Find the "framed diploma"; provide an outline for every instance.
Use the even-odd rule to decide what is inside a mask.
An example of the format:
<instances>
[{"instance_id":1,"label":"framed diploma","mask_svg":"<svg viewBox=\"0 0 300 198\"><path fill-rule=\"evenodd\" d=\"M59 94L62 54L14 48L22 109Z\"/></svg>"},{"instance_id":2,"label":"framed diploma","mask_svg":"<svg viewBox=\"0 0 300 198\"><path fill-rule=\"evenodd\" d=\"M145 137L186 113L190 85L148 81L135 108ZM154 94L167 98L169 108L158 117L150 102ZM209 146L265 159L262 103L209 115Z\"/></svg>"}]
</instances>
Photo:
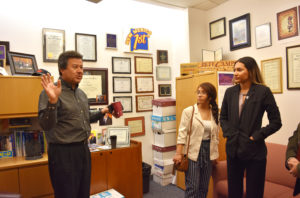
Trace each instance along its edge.
<instances>
[{"instance_id":1,"label":"framed diploma","mask_svg":"<svg viewBox=\"0 0 300 198\"><path fill-rule=\"evenodd\" d=\"M31 75L38 70L37 65L35 57L35 55L19 53L15 52L8 52L8 56L10 64L10 67L12 75Z\"/></svg>"},{"instance_id":2,"label":"framed diploma","mask_svg":"<svg viewBox=\"0 0 300 198\"><path fill-rule=\"evenodd\" d=\"M158 87L159 93L159 97L162 97L171 96L172 94L171 84L159 84Z\"/></svg>"},{"instance_id":3,"label":"framed diploma","mask_svg":"<svg viewBox=\"0 0 300 198\"><path fill-rule=\"evenodd\" d=\"M65 32L64 30L60 30L54 29L43 28L42 33L43 31L43 61L46 62L57 62L60 54L65 51Z\"/></svg>"},{"instance_id":4,"label":"framed diploma","mask_svg":"<svg viewBox=\"0 0 300 198\"><path fill-rule=\"evenodd\" d=\"M135 73L138 74L153 74L153 61L152 57L144 57L136 56L134 57L135 69Z\"/></svg>"},{"instance_id":5,"label":"framed diploma","mask_svg":"<svg viewBox=\"0 0 300 198\"><path fill-rule=\"evenodd\" d=\"M272 45L271 38L271 23L265 23L267 24L263 24L258 26L256 26L255 36L256 34L256 47L257 49L271 46Z\"/></svg>"},{"instance_id":6,"label":"framed diploma","mask_svg":"<svg viewBox=\"0 0 300 198\"><path fill-rule=\"evenodd\" d=\"M153 93L154 91L154 80L153 76L136 76L135 79L136 89L136 93Z\"/></svg>"},{"instance_id":7,"label":"framed diploma","mask_svg":"<svg viewBox=\"0 0 300 198\"><path fill-rule=\"evenodd\" d=\"M132 93L132 86L131 77L118 77L114 76L113 79L113 93Z\"/></svg>"},{"instance_id":8,"label":"framed diploma","mask_svg":"<svg viewBox=\"0 0 300 198\"><path fill-rule=\"evenodd\" d=\"M261 67L262 75L266 85L271 89L272 93L282 93L282 59L280 56L279 58L275 58L261 61Z\"/></svg>"},{"instance_id":9,"label":"framed diploma","mask_svg":"<svg viewBox=\"0 0 300 198\"><path fill-rule=\"evenodd\" d=\"M154 95L137 95L136 98L136 112L143 112L152 111L152 100L154 99Z\"/></svg>"},{"instance_id":10,"label":"framed diploma","mask_svg":"<svg viewBox=\"0 0 300 198\"><path fill-rule=\"evenodd\" d=\"M291 46L286 48L287 70L287 88L290 89L300 89L300 45L295 45L297 46Z\"/></svg>"},{"instance_id":11,"label":"framed diploma","mask_svg":"<svg viewBox=\"0 0 300 198\"><path fill-rule=\"evenodd\" d=\"M157 64L168 63L168 51L166 50L157 50Z\"/></svg>"},{"instance_id":12,"label":"framed diploma","mask_svg":"<svg viewBox=\"0 0 300 198\"><path fill-rule=\"evenodd\" d=\"M130 131L128 126L124 127L108 127L106 131L106 145L111 145L110 138L110 136L114 135L117 136L117 141L116 146L119 147L129 147L130 145Z\"/></svg>"},{"instance_id":13,"label":"framed diploma","mask_svg":"<svg viewBox=\"0 0 300 198\"><path fill-rule=\"evenodd\" d=\"M226 35L226 18L224 17L225 18L221 18L216 20L209 23L210 35L210 40L212 40Z\"/></svg>"},{"instance_id":14,"label":"framed diploma","mask_svg":"<svg viewBox=\"0 0 300 198\"><path fill-rule=\"evenodd\" d=\"M90 105L104 105L108 104L108 75L108 69L98 68L83 68L84 72L84 74L79 86L86 94Z\"/></svg>"},{"instance_id":15,"label":"framed diploma","mask_svg":"<svg viewBox=\"0 0 300 198\"><path fill-rule=\"evenodd\" d=\"M296 7L277 13L277 20L278 36L278 40L280 40L296 36L298 36L298 24L297 7Z\"/></svg>"},{"instance_id":16,"label":"framed diploma","mask_svg":"<svg viewBox=\"0 0 300 198\"><path fill-rule=\"evenodd\" d=\"M131 74L131 58L123 57L112 57L112 73L117 74Z\"/></svg>"},{"instance_id":17,"label":"framed diploma","mask_svg":"<svg viewBox=\"0 0 300 198\"><path fill-rule=\"evenodd\" d=\"M132 112L132 96L114 96L113 99L114 102L121 102L121 103L123 107L123 113L127 113Z\"/></svg>"},{"instance_id":18,"label":"framed diploma","mask_svg":"<svg viewBox=\"0 0 300 198\"><path fill-rule=\"evenodd\" d=\"M112 49L117 49L117 35L115 34L108 34L107 32L106 37L106 47Z\"/></svg>"},{"instance_id":19,"label":"framed diploma","mask_svg":"<svg viewBox=\"0 0 300 198\"><path fill-rule=\"evenodd\" d=\"M171 67L167 66L157 66L156 69L156 80L159 81L167 81L171 80Z\"/></svg>"},{"instance_id":20,"label":"framed diploma","mask_svg":"<svg viewBox=\"0 0 300 198\"><path fill-rule=\"evenodd\" d=\"M125 118L125 126L128 126L130 130L130 136L132 137L145 135L145 120L144 116L141 116L139 117Z\"/></svg>"},{"instance_id":21,"label":"framed diploma","mask_svg":"<svg viewBox=\"0 0 300 198\"><path fill-rule=\"evenodd\" d=\"M83 55L83 61L87 61L96 62L97 60L97 40L96 35L89 34L75 33L75 47L76 51Z\"/></svg>"},{"instance_id":22,"label":"framed diploma","mask_svg":"<svg viewBox=\"0 0 300 198\"><path fill-rule=\"evenodd\" d=\"M233 19L229 21L230 42L230 49L231 51L251 46L251 41L250 22L250 15L249 13Z\"/></svg>"},{"instance_id":23,"label":"framed diploma","mask_svg":"<svg viewBox=\"0 0 300 198\"><path fill-rule=\"evenodd\" d=\"M0 45L4 45L6 50L6 56L5 54L6 58L6 65L9 65L8 54L8 53L10 50L10 45L8 41L0 41Z\"/></svg>"},{"instance_id":24,"label":"framed diploma","mask_svg":"<svg viewBox=\"0 0 300 198\"><path fill-rule=\"evenodd\" d=\"M204 62L211 61L215 61L215 51L202 49L202 61Z\"/></svg>"}]
</instances>

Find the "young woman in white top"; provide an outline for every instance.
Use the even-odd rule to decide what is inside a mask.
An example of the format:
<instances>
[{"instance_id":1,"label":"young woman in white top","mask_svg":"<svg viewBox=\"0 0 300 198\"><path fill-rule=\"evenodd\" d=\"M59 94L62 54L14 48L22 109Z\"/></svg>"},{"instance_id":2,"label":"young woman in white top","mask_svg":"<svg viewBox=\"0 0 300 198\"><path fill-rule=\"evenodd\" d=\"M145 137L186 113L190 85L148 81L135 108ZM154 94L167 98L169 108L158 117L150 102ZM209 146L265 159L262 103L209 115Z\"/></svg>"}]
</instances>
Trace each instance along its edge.
<instances>
[{"instance_id":1,"label":"young woman in white top","mask_svg":"<svg viewBox=\"0 0 300 198\"><path fill-rule=\"evenodd\" d=\"M173 159L175 164L180 163L182 159L183 153L186 153L187 145L188 141L187 137L190 126L190 121L192 117L193 108L194 106L194 115L191 130L189 151L188 153L189 165L188 169L185 173L185 183L186 185L185 198L205 198L208 191L209 179L211 175L212 163L219 157L218 148L218 133L219 129L218 124L218 107L216 103L216 88L210 83L206 82L199 85L197 89L197 104L184 109L182 115L178 133L176 154Z\"/></svg>"}]
</instances>

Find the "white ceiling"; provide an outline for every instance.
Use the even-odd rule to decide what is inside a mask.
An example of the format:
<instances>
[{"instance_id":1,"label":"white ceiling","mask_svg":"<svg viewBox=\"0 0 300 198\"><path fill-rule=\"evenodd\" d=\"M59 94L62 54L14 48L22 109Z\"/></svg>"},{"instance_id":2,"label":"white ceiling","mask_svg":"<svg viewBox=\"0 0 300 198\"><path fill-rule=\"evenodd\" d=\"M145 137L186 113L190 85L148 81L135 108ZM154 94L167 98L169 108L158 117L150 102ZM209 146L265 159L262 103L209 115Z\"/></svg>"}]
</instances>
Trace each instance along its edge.
<instances>
[{"instance_id":1,"label":"white ceiling","mask_svg":"<svg viewBox=\"0 0 300 198\"><path fill-rule=\"evenodd\" d=\"M158 3L170 5L185 8L196 8L202 10L208 10L213 8L216 7L222 3L223 3L229 0L137 0L135 1L139 1L151 3Z\"/></svg>"}]
</instances>

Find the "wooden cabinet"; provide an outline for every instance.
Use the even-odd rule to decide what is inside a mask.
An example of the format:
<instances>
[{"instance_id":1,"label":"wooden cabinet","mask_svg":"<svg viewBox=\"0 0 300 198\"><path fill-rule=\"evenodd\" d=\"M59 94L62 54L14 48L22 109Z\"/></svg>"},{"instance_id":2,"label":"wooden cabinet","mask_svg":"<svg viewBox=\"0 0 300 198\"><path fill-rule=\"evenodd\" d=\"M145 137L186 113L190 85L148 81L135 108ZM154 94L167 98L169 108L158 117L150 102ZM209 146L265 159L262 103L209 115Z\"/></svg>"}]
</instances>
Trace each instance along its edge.
<instances>
[{"instance_id":1,"label":"wooden cabinet","mask_svg":"<svg viewBox=\"0 0 300 198\"><path fill-rule=\"evenodd\" d=\"M91 194L93 194L109 189L113 188L119 192L126 197L135 198L140 198L143 196L142 183L142 162L141 147L141 143L132 140L130 147L126 148L121 148L105 151L96 152L92 153L92 163Z\"/></svg>"},{"instance_id":2,"label":"wooden cabinet","mask_svg":"<svg viewBox=\"0 0 300 198\"><path fill-rule=\"evenodd\" d=\"M19 193L19 189L18 174L18 169L11 169L7 170L1 170L0 173L0 192L6 192L15 193Z\"/></svg>"},{"instance_id":3,"label":"wooden cabinet","mask_svg":"<svg viewBox=\"0 0 300 198\"><path fill-rule=\"evenodd\" d=\"M0 76L0 119L6 118L29 117L36 117L38 113L38 105L39 95L43 89L41 85L41 77L31 76Z\"/></svg>"}]
</instances>

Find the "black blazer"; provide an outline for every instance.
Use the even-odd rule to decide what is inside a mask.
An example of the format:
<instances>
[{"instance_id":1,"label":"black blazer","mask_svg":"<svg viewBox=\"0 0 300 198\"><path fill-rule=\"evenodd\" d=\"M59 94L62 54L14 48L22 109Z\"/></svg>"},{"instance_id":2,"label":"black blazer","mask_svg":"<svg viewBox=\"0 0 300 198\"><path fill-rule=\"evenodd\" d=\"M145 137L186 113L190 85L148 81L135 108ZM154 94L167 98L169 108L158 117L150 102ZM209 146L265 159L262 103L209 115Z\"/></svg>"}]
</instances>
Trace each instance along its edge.
<instances>
[{"instance_id":1,"label":"black blazer","mask_svg":"<svg viewBox=\"0 0 300 198\"><path fill-rule=\"evenodd\" d=\"M239 100L240 86L236 85L227 89L222 104L220 116L220 121L223 132L223 136L227 138L226 147L227 156L231 158L237 157L244 160L253 159L258 160L262 160L266 158L267 151L264 139L281 128L282 127L280 113L271 90L265 86L256 84L252 84L246 97L240 117L239 116ZM261 127L262 123L262 118L266 110L269 121L269 123L266 127ZM250 140L251 135L254 139L254 141Z\"/></svg>"}]
</instances>

